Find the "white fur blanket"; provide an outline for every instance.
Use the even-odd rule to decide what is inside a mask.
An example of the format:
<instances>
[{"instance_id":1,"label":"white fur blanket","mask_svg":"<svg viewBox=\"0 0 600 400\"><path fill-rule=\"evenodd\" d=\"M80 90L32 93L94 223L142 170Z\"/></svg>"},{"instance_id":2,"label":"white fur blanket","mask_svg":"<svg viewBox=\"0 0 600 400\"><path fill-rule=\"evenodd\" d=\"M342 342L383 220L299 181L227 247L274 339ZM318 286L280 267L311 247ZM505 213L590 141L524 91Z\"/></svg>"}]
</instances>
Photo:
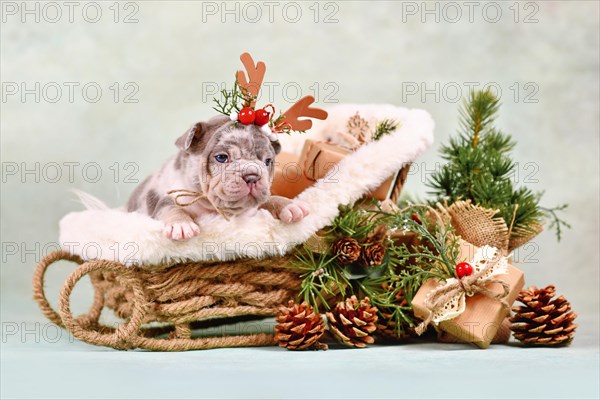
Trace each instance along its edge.
<instances>
[{"instance_id":1,"label":"white fur blanket","mask_svg":"<svg viewBox=\"0 0 600 400\"><path fill-rule=\"evenodd\" d=\"M127 213L120 209L109 209L99 201L87 195L87 210L67 214L60 222L60 243L63 248L87 260L100 258L119 261L127 265L139 265L146 266L170 264L186 260L228 260L244 257L257 258L282 255L295 246L304 242L315 232L331 223L338 213L338 205L351 203L375 188L407 162L413 161L432 144L434 123L429 114L422 110L396 108L395 118L400 124L400 128L392 134L363 146L345 158L323 178L299 195L298 199L308 203L311 213L301 221L293 224L283 224L263 209L227 220L218 215L202 216L198 222L202 231L200 235L186 241L173 241L163 236L161 222L139 213Z\"/></svg>"}]
</instances>

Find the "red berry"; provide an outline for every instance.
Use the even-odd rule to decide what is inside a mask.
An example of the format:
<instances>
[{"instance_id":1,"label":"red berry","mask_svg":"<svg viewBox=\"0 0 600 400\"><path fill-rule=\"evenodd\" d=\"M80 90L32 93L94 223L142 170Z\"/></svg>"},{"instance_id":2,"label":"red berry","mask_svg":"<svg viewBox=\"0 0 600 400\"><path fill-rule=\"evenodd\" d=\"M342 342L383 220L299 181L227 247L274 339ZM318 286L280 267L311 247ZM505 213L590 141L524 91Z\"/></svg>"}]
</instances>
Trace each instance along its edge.
<instances>
[{"instance_id":1,"label":"red berry","mask_svg":"<svg viewBox=\"0 0 600 400\"><path fill-rule=\"evenodd\" d=\"M255 119L254 121L255 125L262 126L268 123L270 119L270 113L264 109L259 109L255 111Z\"/></svg>"},{"instance_id":2,"label":"red berry","mask_svg":"<svg viewBox=\"0 0 600 400\"><path fill-rule=\"evenodd\" d=\"M250 107L245 107L240 110L240 111L238 115L238 119L240 123L246 125L254 123L255 119L255 111Z\"/></svg>"},{"instance_id":3,"label":"red berry","mask_svg":"<svg viewBox=\"0 0 600 400\"><path fill-rule=\"evenodd\" d=\"M470 276L473 272L474 270L471 264L467 262L462 262L458 264L455 266L456 274L459 279L464 277L465 276Z\"/></svg>"},{"instance_id":4,"label":"red berry","mask_svg":"<svg viewBox=\"0 0 600 400\"><path fill-rule=\"evenodd\" d=\"M414 212L411 216L411 219L415 222L419 224L421 224L422 223L417 214L415 213Z\"/></svg>"}]
</instances>

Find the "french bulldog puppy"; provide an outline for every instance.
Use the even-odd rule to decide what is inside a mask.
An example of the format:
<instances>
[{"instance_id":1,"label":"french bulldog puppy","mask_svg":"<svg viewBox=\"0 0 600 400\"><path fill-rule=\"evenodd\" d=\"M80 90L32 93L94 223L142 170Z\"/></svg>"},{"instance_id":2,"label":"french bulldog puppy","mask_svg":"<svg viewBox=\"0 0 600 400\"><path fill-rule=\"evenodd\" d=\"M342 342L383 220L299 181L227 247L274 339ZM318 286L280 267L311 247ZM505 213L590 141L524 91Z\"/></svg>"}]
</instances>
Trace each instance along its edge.
<instances>
[{"instance_id":1,"label":"french bulldog puppy","mask_svg":"<svg viewBox=\"0 0 600 400\"><path fill-rule=\"evenodd\" d=\"M226 217L238 215L259 208L265 208L275 217L286 223L298 222L309 213L307 205L301 202L269 194L274 170L274 160L281 147L278 141L271 141L266 134L253 124L245 125L231 121L227 116L217 116L206 122L198 122L175 142L180 152L171 158L156 172L147 178L135 189L127 203L127 211L144 213L164 223L163 233L169 238L176 240L185 240L200 234L201 228L195 222L198 216L208 213L219 213ZM199 193L191 204L176 203L175 196L166 194L172 190L185 190Z\"/></svg>"}]
</instances>

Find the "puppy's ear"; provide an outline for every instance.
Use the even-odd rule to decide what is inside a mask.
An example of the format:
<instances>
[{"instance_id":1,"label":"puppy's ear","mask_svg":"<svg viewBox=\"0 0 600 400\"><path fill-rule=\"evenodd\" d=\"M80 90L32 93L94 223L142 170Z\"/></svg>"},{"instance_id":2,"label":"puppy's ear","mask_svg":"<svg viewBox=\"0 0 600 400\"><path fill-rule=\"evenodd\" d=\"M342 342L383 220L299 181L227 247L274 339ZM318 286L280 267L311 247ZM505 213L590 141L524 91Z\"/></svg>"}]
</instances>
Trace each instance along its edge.
<instances>
[{"instance_id":1,"label":"puppy's ear","mask_svg":"<svg viewBox=\"0 0 600 400\"><path fill-rule=\"evenodd\" d=\"M177 139L175 143L177 147L181 150L185 152L189 152L193 144L198 141L201 137L203 128L203 123L199 122L194 125L187 130L184 134Z\"/></svg>"},{"instance_id":2,"label":"puppy's ear","mask_svg":"<svg viewBox=\"0 0 600 400\"><path fill-rule=\"evenodd\" d=\"M271 141L271 144L274 150L276 155L280 153L282 148L280 143L277 139L277 141Z\"/></svg>"},{"instance_id":3,"label":"puppy's ear","mask_svg":"<svg viewBox=\"0 0 600 400\"><path fill-rule=\"evenodd\" d=\"M216 130L231 120L225 116L212 117L208 122L198 122L191 127L181 136L177 139L175 143L178 148L184 152L193 153L203 148L209 138Z\"/></svg>"}]
</instances>

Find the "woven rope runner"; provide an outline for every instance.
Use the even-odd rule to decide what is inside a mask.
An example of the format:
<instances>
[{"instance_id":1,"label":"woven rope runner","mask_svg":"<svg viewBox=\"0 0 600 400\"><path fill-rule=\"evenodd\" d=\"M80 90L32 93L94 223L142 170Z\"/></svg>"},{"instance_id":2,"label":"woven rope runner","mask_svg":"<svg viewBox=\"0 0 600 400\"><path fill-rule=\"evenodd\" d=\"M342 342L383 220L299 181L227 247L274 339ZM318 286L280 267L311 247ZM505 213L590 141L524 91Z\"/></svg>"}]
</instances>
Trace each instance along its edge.
<instances>
[{"instance_id":1,"label":"woven rope runner","mask_svg":"<svg viewBox=\"0 0 600 400\"><path fill-rule=\"evenodd\" d=\"M192 328L204 321L209 326L216 321L232 322L241 317L264 317L277 315L279 305L296 296L300 285L298 275L285 266L291 256L259 260L248 259L225 262L199 262L181 263L167 268L148 270L136 267L127 267L120 263L106 260L86 261L65 251L60 250L47 255L37 266L33 279L34 297L46 317L54 323L69 330L75 338L90 344L112 347L118 349L133 349L137 348L161 351L182 351L226 347L263 346L276 344L272 333L260 333L213 337L191 337ZM60 293L57 312L51 307L44 290L45 275L50 265L61 260L71 261L78 264L77 268L69 275ZM90 277L94 291L94 300L87 314L75 318L71 311L70 296L75 286L86 274ZM126 322L116 327L100 324L99 319L104 308L111 309ZM164 324L158 327L147 325L156 322Z\"/></svg>"}]
</instances>

